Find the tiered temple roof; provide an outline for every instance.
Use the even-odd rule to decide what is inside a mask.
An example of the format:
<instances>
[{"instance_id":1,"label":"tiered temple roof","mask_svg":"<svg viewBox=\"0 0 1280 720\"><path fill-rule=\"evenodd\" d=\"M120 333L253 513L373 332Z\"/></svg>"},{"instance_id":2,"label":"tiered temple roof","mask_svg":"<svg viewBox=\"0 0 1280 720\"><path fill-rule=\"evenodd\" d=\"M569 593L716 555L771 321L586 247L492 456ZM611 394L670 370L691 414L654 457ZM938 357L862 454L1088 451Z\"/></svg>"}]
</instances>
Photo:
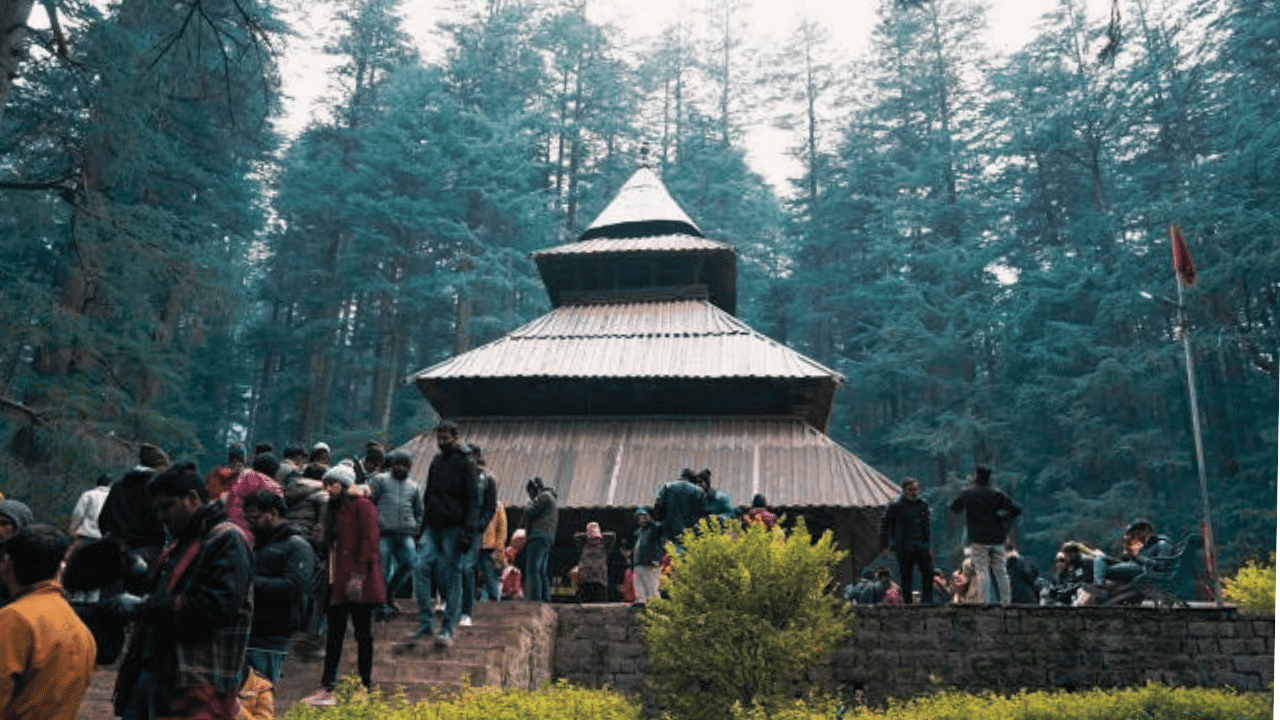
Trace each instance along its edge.
<instances>
[{"instance_id":1,"label":"tiered temple roof","mask_svg":"<svg viewBox=\"0 0 1280 720\"><path fill-rule=\"evenodd\" d=\"M672 198L652 169L640 168L577 241L533 254L553 306L552 311L495 341L416 373L412 378L439 414L458 420L466 440L482 446L494 475L505 480L499 495L506 506L523 504L523 479L538 475L557 489L562 509L627 508L652 501L659 487L687 467L713 469L715 487L729 491L735 502L746 503L759 492L775 507L873 509L890 502L898 490L889 480L824 434L840 374L764 336L735 317L736 252L731 244L708 239ZM436 449L428 432L405 446L425 462ZM869 536L876 531L865 515L853 534Z\"/></svg>"}]
</instances>

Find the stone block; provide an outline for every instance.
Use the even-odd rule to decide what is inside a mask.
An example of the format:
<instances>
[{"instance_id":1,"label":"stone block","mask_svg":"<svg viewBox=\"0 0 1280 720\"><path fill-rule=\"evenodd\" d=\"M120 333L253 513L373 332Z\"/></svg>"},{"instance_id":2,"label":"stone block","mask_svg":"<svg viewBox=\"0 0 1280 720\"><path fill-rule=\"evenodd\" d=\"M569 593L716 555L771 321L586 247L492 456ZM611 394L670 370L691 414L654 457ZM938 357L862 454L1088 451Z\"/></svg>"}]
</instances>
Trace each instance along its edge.
<instances>
[{"instance_id":1,"label":"stone block","mask_svg":"<svg viewBox=\"0 0 1280 720\"><path fill-rule=\"evenodd\" d=\"M1261 678L1253 674L1241 673L1228 673L1223 679L1223 683L1237 690L1262 690L1269 684L1263 682Z\"/></svg>"},{"instance_id":2,"label":"stone block","mask_svg":"<svg viewBox=\"0 0 1280 720\"><path fill-rule=\"evenodd\" d=\"M1187 622L1187 633L1193 637L1220 636L1219 624L1201 621Z\"/></svg>"},{"instance_id":3,"label":"stone block","mask_svg":"<svg viewBox=\"0 0 1280 720\"><path fill-rule=\"evenodd\" d=\"M1232 659L1232 668L1237 672L1254 674L1260 677L1273 673L1274 659L1268 656L1237 656Z\"/></svg>"}]
</instances>

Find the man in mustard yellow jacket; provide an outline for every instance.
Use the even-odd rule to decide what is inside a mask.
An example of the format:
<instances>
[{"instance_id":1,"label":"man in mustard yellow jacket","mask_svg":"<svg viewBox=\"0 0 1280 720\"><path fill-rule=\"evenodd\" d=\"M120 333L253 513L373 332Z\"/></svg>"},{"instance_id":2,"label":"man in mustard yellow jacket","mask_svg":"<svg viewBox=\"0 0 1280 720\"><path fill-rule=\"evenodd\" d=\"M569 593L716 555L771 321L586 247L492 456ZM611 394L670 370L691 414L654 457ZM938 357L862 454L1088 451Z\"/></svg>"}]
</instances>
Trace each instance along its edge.
<instances>
[{"instance_id":1,"label":"man in mustard yellow jacket","mask_svg":"<svg viewBox=\"0 0 1280 720\"><path fill-rule=\"evenodd\" d=\"M0 609L0 719L75 720L94 669L96 647L92 635L63 597L60 584L54 579L70 540L58 529L47 525L30 525L0 546L0 579L15 600Z\"/></svg>"}]
</instances>

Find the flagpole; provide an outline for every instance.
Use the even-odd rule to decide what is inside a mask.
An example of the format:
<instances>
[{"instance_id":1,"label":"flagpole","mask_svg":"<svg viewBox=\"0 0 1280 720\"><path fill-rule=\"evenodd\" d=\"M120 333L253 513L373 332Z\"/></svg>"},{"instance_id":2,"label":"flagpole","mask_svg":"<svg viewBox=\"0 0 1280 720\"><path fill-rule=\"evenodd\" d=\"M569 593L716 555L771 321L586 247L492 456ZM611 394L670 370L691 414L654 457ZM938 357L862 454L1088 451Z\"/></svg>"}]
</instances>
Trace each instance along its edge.
<instances>
[{"instance_id":1,"label":"flagpole","mask_svg":"<svg viewBox=\"0 0 1280 720\"><path fill-rule=\"evenodd\" d=\"M1210 509L1207 475L1204 457L1201 426L1190 339L1190 328L1185 309L1182 281L1175 279L1178 295L1178 324L1183 343L1188 392L1194 439L1194 444L1199 477L1204 527L1205 555L1210 575L1211 589L1216 607L1222 607L1221 582L1216 559L1216 547Z\"/></svg>"}]
</instances>

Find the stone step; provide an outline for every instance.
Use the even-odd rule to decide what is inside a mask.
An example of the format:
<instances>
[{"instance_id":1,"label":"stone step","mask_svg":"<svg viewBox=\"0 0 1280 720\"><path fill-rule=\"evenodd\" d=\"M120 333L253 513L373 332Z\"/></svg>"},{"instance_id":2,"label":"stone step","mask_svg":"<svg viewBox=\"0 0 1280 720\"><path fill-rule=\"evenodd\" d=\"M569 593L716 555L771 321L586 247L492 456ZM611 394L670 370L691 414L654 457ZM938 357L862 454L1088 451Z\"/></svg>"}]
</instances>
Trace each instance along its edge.
<instances>
[{"instance_id":1,"label":"stone step","mask_svg":"<svg viewBox=\"0 0 1280 720\"><path fill-rule=\"evenodd\" d=\"M407 613L374 624L374 683L390 698L402 687L407 697L414 700L459 692L464 687L534 688L549 680L551 659L534 657L533 647L551 648L547 638L555 636L556 612L540 603L478 603L473 614L474 626L455 629L455 643L449 648L436 647L432 638L410 641L406 638L417 626L415 614ZM317 689L323 665L321 660L303 661L291 655L285 664L285 675L276 691L276 706L280 711ZM348 629L338 670L339 677L356 674L356 649L353 633ZM436 628L442 618L437 613Z\"/></svg>"}]
</instances>

